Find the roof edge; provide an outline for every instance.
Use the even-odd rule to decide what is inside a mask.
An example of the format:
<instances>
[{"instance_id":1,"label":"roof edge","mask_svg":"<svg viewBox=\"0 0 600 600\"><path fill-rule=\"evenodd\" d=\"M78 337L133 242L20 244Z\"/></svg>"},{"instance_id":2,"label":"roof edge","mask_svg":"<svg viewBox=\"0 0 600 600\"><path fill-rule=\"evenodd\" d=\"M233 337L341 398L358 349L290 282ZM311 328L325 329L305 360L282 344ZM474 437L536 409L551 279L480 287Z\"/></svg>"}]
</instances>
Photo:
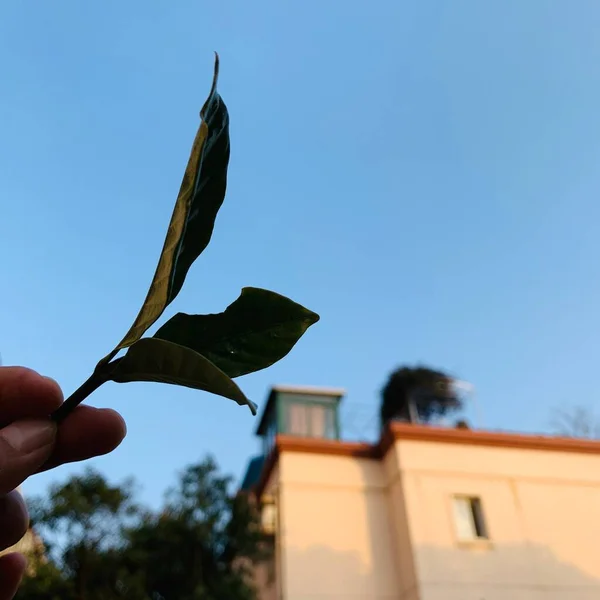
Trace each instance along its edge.
<instances>
[{"instance_id":1,"label":"roof edge","mask_svg":"<svg viewBox=\"0 0 600 600\"><path fill-rule=\"evenodd\" d=\"M564 452L590 454L600 454L600 440L579 439L545 435L536 435L470 430L399 423L390 422L385 428L379 441L374 444L358 442L348 442L280 435L276 436L274 447L265 461L261 475L254 491L260 498L281 452L296 452L340 456L348 456L365 459L382 460L396 441L414 441L444 443L529 450Z\"/></svg>"},{"instance_id":2,"label":"roof edge","mask_svg":"<svg viewBox=\"0 0 600 600\"><path fill-rule=\"evenodd\" d=\"M315 386L293 385L279 384L271 387L271 392L296 393L312 395L344 396L346 392L343 388L323 387Z\"/></svg>"}]
</instances>

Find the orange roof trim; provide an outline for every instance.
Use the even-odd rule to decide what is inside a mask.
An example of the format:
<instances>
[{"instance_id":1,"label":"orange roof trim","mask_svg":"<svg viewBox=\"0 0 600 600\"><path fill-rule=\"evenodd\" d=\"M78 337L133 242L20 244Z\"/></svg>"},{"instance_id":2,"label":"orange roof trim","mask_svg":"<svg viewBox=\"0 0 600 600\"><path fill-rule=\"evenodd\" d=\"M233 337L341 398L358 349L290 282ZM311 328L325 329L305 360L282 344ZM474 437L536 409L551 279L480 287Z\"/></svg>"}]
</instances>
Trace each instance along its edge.
<instances>
[{"instance_id":1,"label":"orange roof trim","mask_svg":"<svg viewBox=\"0 0 600 600\"><path fill-rule=\"evenodd\" d=\"M352 442L343 442L320 439L278 435L273 450L265 462L261 476L256 488L256 493L260 497L280 454L284 452L298 452L352 457L379 460L383 458L396 440L405 440L521 449L548 451L600 454L600 441L552 436L540 436L437 427L399 423L390 423L384 431L379 442L375 444Z\"/></svg>"}]
</instances>

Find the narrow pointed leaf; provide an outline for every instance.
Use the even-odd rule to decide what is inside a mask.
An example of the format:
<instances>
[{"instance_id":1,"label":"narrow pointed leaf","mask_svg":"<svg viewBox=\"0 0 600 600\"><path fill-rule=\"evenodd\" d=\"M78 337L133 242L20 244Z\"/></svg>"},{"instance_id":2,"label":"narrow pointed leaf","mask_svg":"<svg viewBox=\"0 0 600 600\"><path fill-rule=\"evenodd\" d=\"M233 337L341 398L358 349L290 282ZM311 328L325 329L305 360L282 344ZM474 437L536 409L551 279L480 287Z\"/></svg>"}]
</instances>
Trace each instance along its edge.
<instances>
[{"instance_id":1,"label":"narrow pointed leaf","mask_svg":"<svg viewBox=\"0 0 600 600\"><path fill-rule=\"evenodd\" d=\"M319 316L288 298L267 290L248 287L243 289L239 298L222 313L205 315L190 315L179 312L156 332L155 338L167 340L192 349L206 357L230 377L236 377L266 368L286 356L308 328L319 320Z\"/></svg>"},{"instance_id":2,"label":"narrow pointed leaf","mask_svg":"<svg viewBox=\"0 0 600 600\"><path fill-rule=\"evenodd\" d=\"M113 358L119 350L131 346L152 326L179 292L191 265L207 246L211 238L217 214L224 200L230 151L229 134L229 116L226 106L216 90L219 63L217 55L212 89L200 113L202 121L195 138L157 268L144 304L129 331L112 353L99 362L99 366L105 364Z\"/></svg>"},{"instance_id":3,"label":"narrow pointed leaf","mask_svg":"<svg viewBox=\"0 0 600 600\"><path fill-rule=\"evenodd\" d=\"M242 405L248 405L255 415L256 407L243 393L234 381L208 359L189 348L164 340L153 338L144 338L133 344L123 358L116 360L108 378L113 381L123 383L139 381L168 383L206 391L231 399Z\"/></svg>"}]
</instances>

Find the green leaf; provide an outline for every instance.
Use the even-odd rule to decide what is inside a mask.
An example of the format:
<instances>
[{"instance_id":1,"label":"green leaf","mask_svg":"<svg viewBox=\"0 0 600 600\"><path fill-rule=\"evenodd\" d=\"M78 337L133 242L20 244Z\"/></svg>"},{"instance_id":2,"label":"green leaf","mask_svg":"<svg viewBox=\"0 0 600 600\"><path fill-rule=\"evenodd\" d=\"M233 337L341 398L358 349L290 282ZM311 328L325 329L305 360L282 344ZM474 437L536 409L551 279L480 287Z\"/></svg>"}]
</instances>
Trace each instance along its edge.
<instances>
[{"instance_id":1,"label":"green leaf","mask_svg":"<svg viewBox=\"0 0 600 600\"><path fill-rule=\"evenodd\" d=\"M202 390L234 400L241 405L248 405L253 414L256 414L256 405L247 398L233 380L208 359L189 348L164 340L153 338L144 338L133 344L122 359L115 360L107 379L120 383L139 381L168 383Z\"/></svg>"},{"instance_id":2,"label":"green leaf","mask_svg":"<svg viewBox=\"0 0 600 600\"><path fill-rule=\"evenodd\" d=\"M129 331L112 353L99 362L99 367L109 362L119 351L132 345L152 326L180 291L190 267L207 246L211 238L217 214L224 200L226 190L227 174L230 153L229 130L229 117L226 105L216 91L219 67L218 55L216 55L214 75L211 92L200 113L202 121L195 138L157 268L144 304Z\"/></svg>"},{"instance_id":3,"label":"green leaf","mask_svg":"<svg viewBox=\"0 0 600 600\"><path fill-rule=\"evenodd\" d=\"M167 340L192 349L206 357L230 377L236 377L266 368L286 356L308 328L319 320L318 315L287 298L268 290L246 287L238 298L222 314L192 315L178 313L157 331L155 338Z\"/></svg>"}]
</instances>

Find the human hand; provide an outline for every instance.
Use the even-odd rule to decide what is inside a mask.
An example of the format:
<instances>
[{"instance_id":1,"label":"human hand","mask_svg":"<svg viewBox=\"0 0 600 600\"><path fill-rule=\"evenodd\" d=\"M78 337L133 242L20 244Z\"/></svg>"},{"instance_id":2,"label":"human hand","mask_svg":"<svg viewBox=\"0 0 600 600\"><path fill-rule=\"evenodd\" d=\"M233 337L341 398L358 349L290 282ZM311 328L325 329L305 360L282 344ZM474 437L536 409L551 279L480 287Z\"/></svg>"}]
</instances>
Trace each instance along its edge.
<instances>
[{"instance_id":1,"label":"human hand","mask_svg":"<svg viewBox=\"0 0 600 600\"><path fill-rule=\"evenodd\" d=\"M0 550L8 548L17 542L26 532L29 520L26 508L20 495L15 489L30 475L67 463L83 460L110 452L120 444L126 433L125 423L117 412L107 409L98 409L88 406L78 406L64 421L57 425L50 420L49 415L60 406L64 397L57 383L28 369L20 367L0 367ZM26 563L25 558L15 552L0 557L0 600L9 600L13 598L24 572Z\"/></svg>"}]
</instances>

